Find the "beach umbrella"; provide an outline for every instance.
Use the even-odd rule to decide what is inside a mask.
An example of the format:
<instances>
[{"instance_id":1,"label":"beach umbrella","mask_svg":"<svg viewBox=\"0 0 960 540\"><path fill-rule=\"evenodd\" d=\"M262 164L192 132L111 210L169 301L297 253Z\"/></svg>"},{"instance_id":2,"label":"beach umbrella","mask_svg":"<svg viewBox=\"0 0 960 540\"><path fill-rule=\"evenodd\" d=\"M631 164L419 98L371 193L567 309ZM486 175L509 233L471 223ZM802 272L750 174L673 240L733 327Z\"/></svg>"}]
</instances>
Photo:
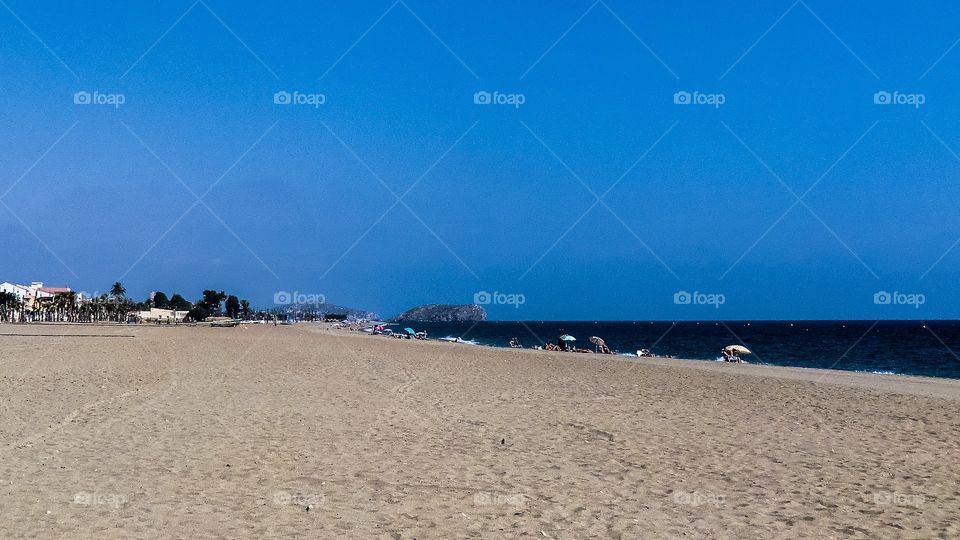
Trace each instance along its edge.
<instances>
[{"instance_id":1,"label":"beach umbrella","mask_svg":"<svg viewBox=\"0 0 960 540\"><path fill-rule=\"evenodd\" d=\"M416 333L415 332L412 328L408 327L407 327L403 330L407 333L412 335Z\"/></svg>"},{"instance_id":2,"label":"beach umbrella","mask_svg":"<svg viewBox=\"0 0 960 540\"><path fill-rule=\"evenodd\" d=\"M753 353L749 349L744 346L740 345L729 345L723 348L725 351L732 352L738 354L748 355Z\"/></svg>"},{"instance_id":3,"label":"beach umbrella","mask_svg":"<svg viewBox=\"0 0 960 540\"><path fill-rule=\"evenodd\" d=\"M591 336L589 339L590 342L596 345L597 352L610 352L606 345L604 340L597 336Z\"/></svg>"},{"instance_id":4,"label":"beach umbrella","mask_svg":"<svg viewBox=\"0 0 960 540\"><path fill-rule=\"evenodd\" d=\"M559 337L560 340L567 341L576 341L576 338L568 334L564 334Z\"/></svg>"}]
</instances>

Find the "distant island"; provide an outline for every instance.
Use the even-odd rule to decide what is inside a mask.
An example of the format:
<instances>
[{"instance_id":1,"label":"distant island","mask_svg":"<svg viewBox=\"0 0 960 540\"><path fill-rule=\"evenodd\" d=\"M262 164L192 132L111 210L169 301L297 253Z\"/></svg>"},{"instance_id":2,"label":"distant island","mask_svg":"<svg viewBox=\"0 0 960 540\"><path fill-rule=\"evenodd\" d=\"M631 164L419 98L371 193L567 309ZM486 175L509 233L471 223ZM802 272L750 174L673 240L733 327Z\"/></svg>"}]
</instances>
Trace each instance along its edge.
<instances>
[{"instance_id":1,"label":"distant island","mask_svg":"<svg viewBox=\"0 0 960 540\"><path fill-rule=\"evenodd\" d=\"M423 304L403 312L396 316L394 320L399 321L444 322L483 321L488 315L481 306L474 304Z\"/></svg>"}]
</instances>

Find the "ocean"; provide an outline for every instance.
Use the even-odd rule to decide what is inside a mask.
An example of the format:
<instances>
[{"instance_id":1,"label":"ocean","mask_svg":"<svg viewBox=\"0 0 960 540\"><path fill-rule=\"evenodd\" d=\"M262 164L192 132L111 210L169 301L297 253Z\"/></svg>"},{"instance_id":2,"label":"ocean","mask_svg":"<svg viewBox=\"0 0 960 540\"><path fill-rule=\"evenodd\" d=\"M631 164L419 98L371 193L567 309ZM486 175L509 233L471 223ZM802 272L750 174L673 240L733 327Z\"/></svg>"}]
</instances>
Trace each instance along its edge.
<instances>
[{"instance_id":1,"label":"ocean","mask_svg":"<svg viewBox=\"0 0 960 540\"><path fill-rule=\"evenodd\" d=\"M697 360L716 361L724 345L743 344L755 353L744 358L747 362L783 366L834 369L885 374L915 375L946 378L960 378L960 338L960 321L752 321L710 322L628 321L484 321L480 322L443 323L405 322L390 326L394 329L408 327L427 331L429 338L457 337L485 346L508 347L511 338L517 337L525 349L540 346L547 340L555 341L562 333L577 337L576 347L594 349L589 336L602 337L610 348L622 354L635 354L638 349L650 349L655 355Z\"/></svg>"}]
</instances>

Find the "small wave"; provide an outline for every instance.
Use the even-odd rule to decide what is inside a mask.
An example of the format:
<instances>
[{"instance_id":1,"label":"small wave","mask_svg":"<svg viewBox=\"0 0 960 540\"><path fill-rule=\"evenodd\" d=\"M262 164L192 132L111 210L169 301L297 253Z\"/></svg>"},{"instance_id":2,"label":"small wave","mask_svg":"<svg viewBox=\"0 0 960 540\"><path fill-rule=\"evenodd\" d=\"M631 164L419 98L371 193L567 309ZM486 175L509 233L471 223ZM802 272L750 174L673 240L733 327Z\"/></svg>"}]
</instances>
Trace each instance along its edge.
<instances>
[{"instance_id":1,"label":"small wave","mask_svg":"<svg viewBox=\"0 0 960 540\"><path fill-rule=\"evenodd\" d=\"M454 343L464 344L471 345L479 345L475 340L464 340L461 338L454 336L447 336L445 337L439 338L440 341L444 341Z\"/></svg>"},{"instance_id":2,"label":"small wave","mask_svg":"<svg viewBox=\"0 0 960 540\"><path fill-rule=\"evenodd\" d=\"M897 375L897 373L893 371L887 370L854 370L860 373L866 373L882 375Z\"/></svg>"}]
</instances>

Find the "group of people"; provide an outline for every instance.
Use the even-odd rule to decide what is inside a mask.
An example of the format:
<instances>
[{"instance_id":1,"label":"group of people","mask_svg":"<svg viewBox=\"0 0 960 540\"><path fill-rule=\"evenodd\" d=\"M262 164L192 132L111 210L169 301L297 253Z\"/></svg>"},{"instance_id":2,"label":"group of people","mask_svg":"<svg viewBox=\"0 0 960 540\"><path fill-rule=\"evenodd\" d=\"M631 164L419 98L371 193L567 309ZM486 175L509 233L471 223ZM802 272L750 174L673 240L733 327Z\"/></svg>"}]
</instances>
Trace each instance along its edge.
<instances>
[{"instance_id":1,"label":"group of people","mask_svg":"<svg viewBox=\"0 0 960 540\"><path fill-rule=\"evenodd\" d=\"M542 346L534 347L538 350L565 352L590 353L595 352L600 354L608 354L612 355L616 353L608 347L603 339L596 336L592 336L588 339L597 347L595 351L589 349L579 348L572 343L577 339L567 333L557 338L556 342L548 341ZM522 348L518 338L515 337L510 340L510 346L514 348Z\"/></svg>"},{"instance_id":2,"label":"group of people","mask_svg":"<svg viewBox=\"0 0 960 540\"><path fill-rule=\"evenodd\" d=\"M564 340L558 339L556 343L549 341L544 345L543 350L550 351L574 352L579 353L590 353L594 351L587 349L578 348ZM608 354L613 354L611 353L607 348Z\"/></svg>"},{"instance_id":3,"label":"group of people","mask_svg":"<svg viewBox=\"0 0 960 540\"><path fill-rule=\"evenodd\" d=\"M383 332L384 335L388 335L398 339L408 339L427 340L427 331L419 331L412 334L408 332L392 332L388 334L385 332Z\"/></svg>"},{"instance_id":4,"label":"group of people","mask_svg":"<svg viewBox=\"0 0 960 540\"><path fill-rule=\"evenodd\" d=\"M579 348L574 345L575 337L565 334L553 341L548 341L541 347L534 347L539 350L583 353L616 354L605 342L602 338L591 336L590 340L596 347L595 352L589 349ZM370 330L375 335L385 335L400 339L409 339L426 340L428 334L424 331L415 332L410 328L406 328L401 332L394 332L381 325L376 325ZM752 354L750 350L740 345L729 345L721 350L723 362L738 363L744 363L740 354ZM658 357L661 355L655 355L648 349L641 349L636 351L637 357ZM518 337L514 337L509 340L509 347L514 348L524 348ZM462 341L459 337L450 341L458 342ZM665 355L664 358L672 358L672 355Z\"/></svg>"},{"instance_id":5,"label":"group of people","mask_svg":"<svg viewBox=\"0 0 960 540\"><path fill-rule=\"evenodd\" d=\"M415 332L411 329L407 328L400 332L395 332L391 329L385 328L386 327L383 325L378 324L368 329L373 335L382 335L399 339L408 339L427 340L427 331L419 331Z\"/></svg>"}]
</instances>

